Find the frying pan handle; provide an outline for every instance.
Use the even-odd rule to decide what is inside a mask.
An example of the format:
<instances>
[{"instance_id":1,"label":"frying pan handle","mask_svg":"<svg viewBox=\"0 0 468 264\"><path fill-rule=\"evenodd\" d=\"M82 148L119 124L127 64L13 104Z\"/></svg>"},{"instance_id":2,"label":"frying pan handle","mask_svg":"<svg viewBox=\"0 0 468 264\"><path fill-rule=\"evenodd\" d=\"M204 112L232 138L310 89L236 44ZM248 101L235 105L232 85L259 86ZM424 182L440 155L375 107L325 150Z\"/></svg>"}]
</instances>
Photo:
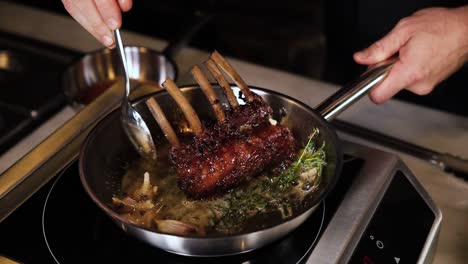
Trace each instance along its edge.
<instances>
[{"instance_id":1,"label":"frying pan handle","mask_svg":"<svg viewBox=\"0 0 468 264\"><path fill-rule=\"evenodd\" d=\"M316 107L316 109L327 121L331 121L339 114L351 105L357 101L371 89L381 83L397 60L397 57L392 57L388 59L372 66L356 80L352 83L342 88L328 98Z\"/></svg>"},{"instance_id":2,"label":"frying pan handle","mask_svg":"<svg viewBox=\"0 0 468 264\"><path fill-rule=\"evenodd\" d=\"M161 52L167 57L173 59L179 51L187 45L192 39L206 24L212 20L216 16L213 14L198 13L195 14L194 21L191 21L191 25L187 27L184 31L179 34L176 39L170 42L169 45Z\"/></svg>"}]
</instances>

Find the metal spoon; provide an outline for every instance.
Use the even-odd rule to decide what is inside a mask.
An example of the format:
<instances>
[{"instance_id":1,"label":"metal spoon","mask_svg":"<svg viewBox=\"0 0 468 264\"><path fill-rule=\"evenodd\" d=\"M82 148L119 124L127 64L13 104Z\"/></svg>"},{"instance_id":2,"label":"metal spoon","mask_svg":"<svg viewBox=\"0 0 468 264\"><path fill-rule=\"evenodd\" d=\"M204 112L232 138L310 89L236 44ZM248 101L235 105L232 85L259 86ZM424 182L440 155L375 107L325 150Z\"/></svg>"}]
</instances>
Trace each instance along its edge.
<instances>
[{"instance_id":1,"label":"metal spoon","mask_svg":"<svg viewBox=\"0 0 468 264\"><path fill-rule=\"evenodd\" d=\"M130 82L128 73L126 57L119 29L115 29L114 33L117 49L122 62L125 76L125 94L122 101L121 110L121 121L125 132L140 155L149 160L156 160L157 156L156 148L149 129L142 117L132 105L129 101L130 87Z\"/></svg>"}]
</instances>

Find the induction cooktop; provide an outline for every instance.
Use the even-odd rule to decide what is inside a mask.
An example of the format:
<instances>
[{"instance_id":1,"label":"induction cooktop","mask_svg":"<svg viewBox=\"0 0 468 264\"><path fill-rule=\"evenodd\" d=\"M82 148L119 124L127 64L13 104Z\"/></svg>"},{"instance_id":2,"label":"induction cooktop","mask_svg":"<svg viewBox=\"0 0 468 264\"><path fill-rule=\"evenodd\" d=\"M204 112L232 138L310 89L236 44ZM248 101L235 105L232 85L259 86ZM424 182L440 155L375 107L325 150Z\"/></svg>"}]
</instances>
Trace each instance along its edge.
<instances>
[{"instance_id":1,"label":"induction cooktop","mask_svg":"<svg viewBox=\"0 0 468 264\"><path fill-rule=\"evenodd\" d=\"M90 200L80 183L77 160L73 162L0 224L0 232L4 238L0 240L0 255L18 262L29 263L133 263L147 261L162 263L342 263L431 263L436 244L441 220L441 213L427 193L404 164L397 156L345 141L345 160L342 174L336 186L310 218L293 232L273 243L257 250L236 256L205 258L179 256L150 246L126 234Z\"/></svg>"}]
</instances>

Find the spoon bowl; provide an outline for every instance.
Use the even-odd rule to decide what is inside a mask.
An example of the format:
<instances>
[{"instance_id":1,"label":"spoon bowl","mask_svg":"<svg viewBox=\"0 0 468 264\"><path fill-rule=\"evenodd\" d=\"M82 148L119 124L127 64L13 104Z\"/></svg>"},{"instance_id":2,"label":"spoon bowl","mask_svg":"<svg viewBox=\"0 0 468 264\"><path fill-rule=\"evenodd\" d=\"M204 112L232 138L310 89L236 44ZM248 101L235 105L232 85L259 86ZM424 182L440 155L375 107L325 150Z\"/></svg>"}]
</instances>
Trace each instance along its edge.
<instances>
[{"instance_id":1,"label":"spoon bowl","mask_svg":"<svg viewBox=\"0 0 468 264\"><path fill-rule=\"evenodd\" d=\"M139 113L132 105L129 100L130 88L130 81L127 68L127 63L123 43L121 37L120 32L117 28L114 32L116 42L117 50L123 66L125 78L125 94L122 101L121 110L121 122L126 134L137 151L142 157L148 160L153 161L157 159L157 155L156 148L149 129L146 123Z\"/></svg>"}]
</instances>

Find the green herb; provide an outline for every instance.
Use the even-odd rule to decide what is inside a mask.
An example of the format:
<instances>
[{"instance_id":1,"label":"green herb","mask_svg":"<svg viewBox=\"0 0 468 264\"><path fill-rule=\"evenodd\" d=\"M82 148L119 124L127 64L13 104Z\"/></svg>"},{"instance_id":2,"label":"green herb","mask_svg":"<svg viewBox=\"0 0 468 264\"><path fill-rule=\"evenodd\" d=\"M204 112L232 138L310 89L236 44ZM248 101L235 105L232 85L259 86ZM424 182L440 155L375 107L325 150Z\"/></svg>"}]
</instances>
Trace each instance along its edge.
<instances>
[{"instance_id":1,"label":"green herb","mask_svg":"<svg viewBox=\"0 0 468 264\"><path fill-rule=\"evenodd\" d=\"M271 178L264 177L252 184L242 189L237 189L230 192L226 198L225 202L218 204L212 208L216 216L211 223L215 228L225 230L227 229L232 230L248 218L258 213L266 212L270 212L278 210L284 218L291 216L292 212L291 193L298 190L302 193L315 190L319 185L323 169L326 164L325 141L318 149L314 140L319 133L319 129L314 129L313 133L310 135L307 143L291 166L277 176ZM298 201L303 198L303 194L299 197Z\"/></svg>"}]
</instances>

